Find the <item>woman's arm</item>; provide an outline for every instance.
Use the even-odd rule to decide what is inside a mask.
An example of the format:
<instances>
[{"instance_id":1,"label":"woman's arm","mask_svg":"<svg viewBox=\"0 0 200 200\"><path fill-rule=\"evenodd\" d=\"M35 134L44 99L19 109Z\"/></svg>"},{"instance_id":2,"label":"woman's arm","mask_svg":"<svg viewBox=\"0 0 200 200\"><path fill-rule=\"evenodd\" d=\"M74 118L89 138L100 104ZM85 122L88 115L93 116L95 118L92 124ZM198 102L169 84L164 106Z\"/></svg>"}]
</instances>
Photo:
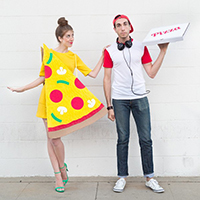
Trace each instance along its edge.
<instances>
[{"instance_id":1,"label":"woman's arm","mask_svg":"<svg viewBox=\"0 0 200 200\"><path fill-rule=\"evenodd\" d=\"M102 53L102 54L96 66L95 67L88 75L93 78L96 78L98 74L102 67L104 60L104 51L107 47L111 46L109 45L105 47L104 46Z\"/></svg>"},{"instance_id":2,"label":"woman's arm","mask_svg":"<svg viewBox=\"0 0 200 200\"><path fill-rule=\"evenodd\" d=\"M88 75L93 78L96 78L98 74L102 67L103 63L104 56L102 55L99 60L96 66L95 67Z\"/></svg>"},{"instance_id":3,"label":"woman's arm","mask_svg":"<svg viewBox=\"0 0 200 200\"><path fill-rule=\"evenodd\" d=\"M7 88L11 90L13 92L23 92L30 89L34 88L43 83L45 79L46 78L42 76L38 78L34 81L29 84L18 88L8 87Z\"/></svg>"}]
</instances>

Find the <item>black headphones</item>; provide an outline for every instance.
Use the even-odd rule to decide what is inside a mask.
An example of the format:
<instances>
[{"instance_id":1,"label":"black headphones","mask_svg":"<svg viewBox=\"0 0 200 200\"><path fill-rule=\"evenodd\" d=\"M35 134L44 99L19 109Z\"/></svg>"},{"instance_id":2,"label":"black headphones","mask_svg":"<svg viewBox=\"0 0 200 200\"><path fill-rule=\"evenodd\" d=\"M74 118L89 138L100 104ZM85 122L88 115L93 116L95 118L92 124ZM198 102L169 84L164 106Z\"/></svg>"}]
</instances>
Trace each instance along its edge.
<instances>
[{"instance_id":1,"label":"black headphones","mask_svg":"<svg viewBox=\"0 0 200 200\"><path fill-rule=\"evenodd\" d=\"M130 49L132 45L132 39L130 36L130 40L126 41L125 44L121 43L118 42L118 37L116 41L118 46L117 45L118 50L122 51L125 47L125 45L128 49L129 54L130 58L130 62L129 64L125 57L124 52L124 51L122 52L124 60L126 64L130 71L132 79L131 90L131 91L134 95L141 96L145 95L151 92L148 90L144 93L141 94L135 93L133 88L134 84L134 80L133 75L134 75L133 70L131 67L131 55L129 47Z\"/></svg>"},{"instance_id":2,"label":"black headphones","mask_svg":"<svg viewBox=\"0 0 200 200\"><path fill-rule=\"evenodd\" d=\"M132 44L132 39L130 36L130 40L126 41L124 45L124 43L120 43L118 42L118 38L116 39L117 45L118 50L122 51L125 47L126 45L127 48L131 48Z\"/></svg>"}]
</instances>

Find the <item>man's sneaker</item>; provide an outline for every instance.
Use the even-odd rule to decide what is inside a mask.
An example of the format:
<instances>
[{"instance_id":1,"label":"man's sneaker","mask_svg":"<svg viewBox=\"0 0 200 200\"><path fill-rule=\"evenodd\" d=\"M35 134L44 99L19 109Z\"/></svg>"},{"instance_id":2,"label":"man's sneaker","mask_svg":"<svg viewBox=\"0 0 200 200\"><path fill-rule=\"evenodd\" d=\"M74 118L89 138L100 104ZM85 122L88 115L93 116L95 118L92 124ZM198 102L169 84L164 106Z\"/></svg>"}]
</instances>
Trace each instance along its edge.
<instances>
[{"instance_id":1,"label":"man's sneaker","mask_svg":"<svg viewBox=\"0 0 200 200\"><path fill-rule=\"evenodd\" d=\"M146 187L148 187L154 191L155 192L160 193L164 192L164 189L160 186L159 186L158 182L154 179L153 178L148 181L146 181L146 185L145 183Z\"/></svg>"},{"instance_id":2,"label":"man's sneaker","mask_svg":"<svg viewBox=\"0 0 200 200\"><path fill-rule=\"evenodd\" d=\"M124 189L126 184L126 180L124 178L120 178L115 184L114 188L113 189L114 192L123 192Z\"/></svg>"}]
</instances>

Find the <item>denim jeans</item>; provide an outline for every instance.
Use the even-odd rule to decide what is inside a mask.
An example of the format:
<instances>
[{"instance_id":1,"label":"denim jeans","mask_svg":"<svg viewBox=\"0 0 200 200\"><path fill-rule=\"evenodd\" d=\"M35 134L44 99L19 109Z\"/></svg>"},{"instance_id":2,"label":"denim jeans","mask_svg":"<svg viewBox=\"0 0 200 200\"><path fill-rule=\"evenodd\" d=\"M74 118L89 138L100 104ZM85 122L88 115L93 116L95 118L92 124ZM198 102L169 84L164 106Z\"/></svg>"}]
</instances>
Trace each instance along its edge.
<instances>
[{"instance_id":1,"label":"denim jeans","mask_svg":"<svg viewBox=\"0 0 200 200\"><path fill-rule=\"evenodd\" d=\"M117 131L118 135L117 146L117 158L118 176L128 176L128 149L129 145L130 127L130 112L132 112L136 125L139 138L143 171L144 177L149 175L153 176L154 171L153 170L153 159L151 133L151 129L150 114L149 105L147 97L142 98L130 100L124 100L112 99L113 103L116 122Z\"/></svg>"}]
</instances>

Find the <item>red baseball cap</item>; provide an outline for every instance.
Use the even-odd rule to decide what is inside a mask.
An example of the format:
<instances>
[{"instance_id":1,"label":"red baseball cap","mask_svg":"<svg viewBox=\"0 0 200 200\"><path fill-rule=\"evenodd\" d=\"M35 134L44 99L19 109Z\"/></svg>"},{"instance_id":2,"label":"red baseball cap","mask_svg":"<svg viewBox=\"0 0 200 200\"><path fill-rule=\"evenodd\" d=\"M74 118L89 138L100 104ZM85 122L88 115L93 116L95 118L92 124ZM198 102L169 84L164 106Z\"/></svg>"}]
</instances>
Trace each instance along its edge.
<instances>
[{"instance_id":1,"label":"red baseball cap","mask_svg":"<svg viewBox=\"0 0 200 200\"><path fill-rule=\"evenodd\" d=\"M119 19L123 18L127 19L129 23L131 28L130 33L134 32L132 31L134 30L132 25L128 17L124 15L118 14L120 15L116 15L113 21L113 25L115 26L115 22Z\"/></svg>"}]
</instances>

